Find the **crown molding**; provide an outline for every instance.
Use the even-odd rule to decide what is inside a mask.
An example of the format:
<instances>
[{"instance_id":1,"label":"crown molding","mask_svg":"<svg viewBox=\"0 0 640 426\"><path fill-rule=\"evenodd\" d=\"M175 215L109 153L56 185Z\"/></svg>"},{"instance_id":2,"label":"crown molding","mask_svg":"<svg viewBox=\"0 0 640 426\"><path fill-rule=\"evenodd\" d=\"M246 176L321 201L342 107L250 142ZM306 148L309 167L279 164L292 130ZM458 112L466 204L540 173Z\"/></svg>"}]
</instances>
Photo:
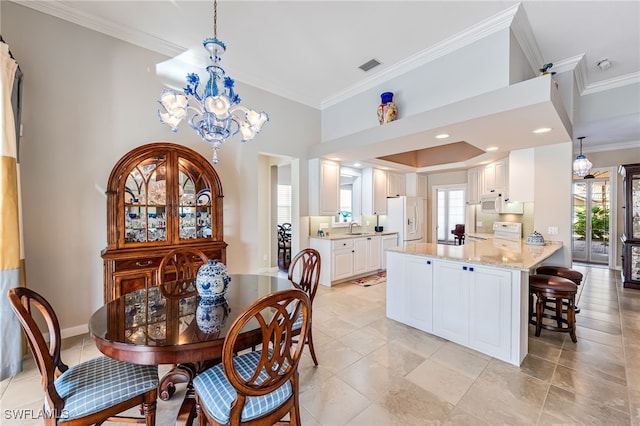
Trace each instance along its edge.
<instances>
[{"instance_id":1,"label":"crown molding","mask_svg":"<svg viewBox=\"0 0 640 426\"><path fill-rule=\"evenodd\" d=\"M519 2L511 26L511 30L523 51L524 54L532 69L536 73L538 73L540 68L544 63L544 58L539 48L526 14L526 12Z\"/></svg>"},{"instance_id":2,"label":"crown molding","mask_svg":"<svg viewBox=\"0 0 640 426\"><path fill-rule=\"evenodd\" d=\"M640 84L640 72L636 72L606 80L593 83L587 86L581 93L581 95L586 95L596 93L613 89L633 84Z\"/></svg>"},{"instance_id":3,"label":"crown molding","mask_svg":"<svg viewBox=\"0 0 640 426\"><path fill-rule=\"evenodd\" d=\"M519 3L487 19L463 31L411 56L348 88L332 96L321 101L321 110L346 100L364 91L375 87L397 76L417 68L484 38L492 34L509 27L513 21L514 16L521 7Z\"/></svg>"},{"instance_id":4,"label":"crown molding","mask_svg":"<svg viewBox=\"0 0 640 426\"><path fill-rule=\"evenodd\" d=\"M174 57L187 50L186 48L143 32L134 30L114 23L96 16L79 11L59 1L23 1L17 3L35 10L73 23L86 28L114 37L149 50L157 52L170 57Z\"/></svg>"},{"instance_id":5,"label":"crown molding","mask_svg":"<svg viewBox=\"0 0 640 426\"><path fill-rule=\"evenodd\" d=\"M611 143L603 143L596 145L592 145L583 149L583 153L587 154L592 153L611 151L621 150L628 149L637 149L640 143L640 141L636 140L621 142Z\"/></svg>"}]
</instances>

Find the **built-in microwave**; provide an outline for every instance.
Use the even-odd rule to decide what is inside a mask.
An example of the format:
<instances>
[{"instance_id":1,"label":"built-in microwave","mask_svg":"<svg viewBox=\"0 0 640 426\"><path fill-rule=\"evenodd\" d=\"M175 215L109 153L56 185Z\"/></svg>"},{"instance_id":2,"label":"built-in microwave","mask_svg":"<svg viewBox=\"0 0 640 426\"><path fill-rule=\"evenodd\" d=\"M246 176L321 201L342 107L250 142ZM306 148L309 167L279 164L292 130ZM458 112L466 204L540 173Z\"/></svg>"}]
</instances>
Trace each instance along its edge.
<instances>
[{"instance_id":1,"label":"built-in microwave","mask_svg":"<svg viewBox=\"0 0 640 426\"><path fill-rule=\"evenodd\" d=\"M506 213L515 214L524 214L524 207L522 202L518 202L510 201L501 194L499 193L487 193L480 196L480 209L482 213L493 213L502 214Z\"/></svg>"},{"instance_id":2,"label":"built-in microwave","mask_svg":"<svg viewBox=\"0 0 640 426\"><path fill-rule=\"evenodd\" d=\"M481 195L480 200L480 209L482 213L502 213L504 206L504 199L501 194L497 193L489 193Z\"/></svg>"}]
</instances>

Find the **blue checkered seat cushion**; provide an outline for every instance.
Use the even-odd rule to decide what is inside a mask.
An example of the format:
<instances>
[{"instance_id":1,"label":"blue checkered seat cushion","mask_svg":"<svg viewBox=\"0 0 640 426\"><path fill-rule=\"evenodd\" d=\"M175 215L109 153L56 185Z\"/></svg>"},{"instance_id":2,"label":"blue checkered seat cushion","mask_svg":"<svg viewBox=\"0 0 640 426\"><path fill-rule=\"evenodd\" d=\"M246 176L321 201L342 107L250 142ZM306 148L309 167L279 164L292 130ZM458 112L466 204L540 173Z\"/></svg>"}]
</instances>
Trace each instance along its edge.
<instances>
[{"instance_id":1,"label":"blue checkered seat cushion","mask_svg":"<svg viewBox=\"0 0 640 426\"><path fill-rule=\"evenodd\" d=\"M297 330L301 329L302 325L303 318L303 314L301 311L297 318L292 327L293 330Z\"/></svg>"},{"instance_id":2,"label":"blue checkered seat cushion","mask_svg":"<svg viewBox=\"0 0 640 426\"><path fill-rule=\"evenodd\" d=\"M222 424L227 424L229 420L231 404L237 398L237 393L226 377L222 364L219 364L198 375L193 381L193 385L200 398L201 406L213 419ZM288 381L275 391L266 395L255 397L247 397L241 416L241 421L248 421L273 411L288 399L292 394L291 383ZM242 377L248 380L256 370L262 351L253 351L233 358L235 368ZM263 370L260 374L258 382L268 377L267 373Z\"/></svg>"},{"instance_id":3,"label":"blue checkered seat cushion","mask_svg":"<svg viewBox=\"0 0 640 426\"><path fill-rule=\"evenodd\" d=\"M105 356L101 356L69 368L55 380L55 386L58 393L65 400L64 413L59 413L64 420L68 420L83 417L132 398L157 387L159 383L157 366L138 365L118 361Z\"/></svg>"}]
</instances>

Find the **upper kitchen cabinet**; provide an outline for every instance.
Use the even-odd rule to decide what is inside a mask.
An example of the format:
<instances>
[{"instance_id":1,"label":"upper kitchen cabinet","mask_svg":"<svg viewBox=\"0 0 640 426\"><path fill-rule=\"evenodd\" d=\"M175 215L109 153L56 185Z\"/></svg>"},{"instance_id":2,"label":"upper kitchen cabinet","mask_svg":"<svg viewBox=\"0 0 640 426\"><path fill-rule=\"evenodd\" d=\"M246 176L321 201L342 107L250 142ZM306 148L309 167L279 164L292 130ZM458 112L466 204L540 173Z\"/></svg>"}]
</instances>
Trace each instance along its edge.
<instances>
[{"instance_id":1,"label":"upper kitchen cabinet","mask_svg":"<svg viewBox=\"0 0 640 426\"><path fill-rule=\"evenodd\" d=\"M484 167L475 167L467 170L467 204L480 204L480 195L482 195L484 188L484 183L483 179L484 173Z\"/></svg>"},{"instance_id":2,"label":"upper kitchen cabinet","mask_svg":"<svg viewBox=\"0 0 640 426\"><path fill-rule=\"evenodd\" d=\"M387 196L390 197L404 196L408 194L406 194L406 180L404 174L392 173L387 173Z\"/></svg>"},{"instance_id":3,"label":"upper kitchen cabinet","mask_svg":"<svg viewBox=\"0 0 640 426\"><path fill-rule=\"evenodd\" d=\"M382 215L387 214L387 171L371 168L367 168L362 171L362 213L366 215Z\"/></svg>"},{"instance_id":4,"label":"upper kitchen cabinet","mask_svg":"<svg viewBox=\"0 0 640 426\"><path fill-rule=\"evenodd\" d=\"M508 158L507 158L488 164L484 167L483 182L483 189L482 193L489 193L493 192L505 195L508 195Z\"/></svg>"},{"instance_id":5,"label":"upper kitchen cabinet","mask_svg":"<svg viewBox=\"0 0 640 426\"><path fill-rule=\"evenodd\" d=\"M640 289L640 163L635 164L621 165L619 168L619 172L623 178L623 183L624 203L623 207L624 223L624 232L622 238L623 245L622 268L623 287Z\"/></svg>"},{"instance_id":6,"label":"upper kitchen cabinet","mask_svg":"<svg viewBox=\"0 0 640 426\"><path fill-rule=\"evenodd\" d=\"M166 253L178 247L191 247L200 249L210 258L226 263L226 244L223 239L223 193L219 177L209 162L197 152L183 146L162 142L141 146L127 153L114 167L109 178L107 189L107 246L102 253L104 267L105 303L131 291L155 285L155 270Z\"/></svg>"},{"instance_id":7,"label":"upper kitchen cabinet","mask_svg":"<svg viewBox=\"0 0 640 426\"><path fill-rule=\"evenodd\" d=\"M336 216L340 210L340 165L334 162L322 159L311 159L309 162L309 214L312 216Z\"/></svg>"}]
</instances>

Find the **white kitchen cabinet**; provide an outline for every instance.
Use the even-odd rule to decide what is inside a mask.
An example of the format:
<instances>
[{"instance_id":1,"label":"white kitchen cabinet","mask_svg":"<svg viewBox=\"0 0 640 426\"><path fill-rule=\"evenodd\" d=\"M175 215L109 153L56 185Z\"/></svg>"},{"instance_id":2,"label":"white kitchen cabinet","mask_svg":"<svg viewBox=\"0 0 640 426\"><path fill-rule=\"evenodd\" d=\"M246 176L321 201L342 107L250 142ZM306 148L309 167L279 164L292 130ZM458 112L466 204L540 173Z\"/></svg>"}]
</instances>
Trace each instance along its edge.
<instances>
[{"instance_id":1,"label":"white kitchen cabinet","mask_svg":"<svg viewBox=\"0 0 640 426\"><path fill-rule=\"evenodd\" d=\"M310 247L319 251L322 261L320 276L320 284L331 287L332 283L346 280L355 277L378 271L381 267L380 256L382 242L380 235L367 235L362 237L344 238L333 240L318 238L310 238Z\"/></svg>"},{"instance_id":2,"label":"white kitchen cabinet","mask_svg":"<svg viewBox=\"0 0 640 426\"><path fill-rule=\"evenodd\" d=\"M432 332L433 326L433 260L422 256L410 256L390 251L388 255L387 286L387 313L388 317L426 332Z\"/></svg>"},{"instance_id":3,"label":"white kitchen cabinet","mask_svg":"<svg viewBox=\"0 0 640 426\"><path fill-rule=\"evenodd\" d=\"M393 248L398 246L398 237L395 233L393 234L385 235L381 236L381 269L387 269L387 265L386 261L387 257L387 251L389 248Z\"/></svg>"},{"instance_id":4,"label":"white kitchen cabinet","mask_svg":"<svg viewBox=\"0 0 640 426\"><path fill-rule=\"evenodd\" d=\"M509 166L508 195L510 200L523 202L534 201L535 175L535 148L524 149L511 151L509 155Z\"/></svg>"},{"instance_id":5,"label":"white kitchen cabinet","mask_svg":"<svg viewBox=\"0 0 640 426\"><path fill-rule=\"evenodd\" d=\"M387 206L386 202L387 194L387 171L371 168L365 168L362 173L362 210L364 215L385 215L387 212Z\"/></svg>"},{"instance_id":6,"label":"white kitchen cabinet","mask_svg":"<svg viewBox=\"0 0 640 426\"><path fill-rule=\"evenodd\" d=\"M406 324L427 332L432 332L433 328L433 308L432 304L433 298L433 260L420 256L406 256L405 261L405 275L411 278L406 281L405 296Z\"/></svg>"},{"instance_id":7,"label":"white kitchen cabinet","mask_svg":"<svg viewBox=\"0 0 640 426\"><path fill-rule=\"evenodd\" d=\"M480 204L480 196L483 192L484 188L484 183L483 179L484 175L484 167L475 167L467 170L467 204L471 205Z\"/></svg>"},{"instance_id":8,"label":"white kitchen cabinet","mask_svg":"<svg viewBox=\"0 0 640 426\"><path fill-rule=\"evenodd\" d=\"M462 268L462 264L446 261L438 261L434 267L433 280L433 297L434 301L433 324L433 329L436 334L447 339L468 346L469 322L469 286L470 272ZM491 308L490 304L487 308Z\"/></svg>"},{"instance_id":9,"label":"white kitchen cabinet","mask_svg":"<svg viewBox=\"0 0 640 426\"><path fill-rule=\"evenodd\" d=\"M426 199L428 198L428 177L425 175L417 175L417 185L416 196L419 197Z\"/></svg>"},{"instance_id":10,"label":"white kitchen cabinet","mask_svg":"<svg viewBox=\"0 0 640 426\"><path fill-rule=\"evenodd\" d=\"M368 261L367 256L367 238L357 238L353 240L354 245L353 270L353 275L360 275L368 272L367 265Z\"/></svg>"},{"instance_id":11,"label":"white kitchen cabinet","mask_svg":"<svg viewBox=\"0 0 640 426\"><path fill-rule=\"evenodd\" d=\"M340 209L339 199L340 195L340 167L338 163L333 162L322 159L313 159L309 161L309 189L308 193L309 199L309 214L313 216L333 216L337 214Z\"/></svg>"},{"instance_id":12,"label":"white kitchen cabinet","mask_svg":"<svg viewBox=\"0 0 640 426\"><path fill-rule=\"evenodd\" d=\"M406 180L404 174L392 173L387 173L387 196L391 197L402 196L406 196Z\"/></svg>"},{"instance_id":13,"label":"white kitchen cabinet","mask_svg":"<svg viewBox=\"0 0 640 426\"><path fill-rule=\"evenodd\" d=\"M382 268L382 264L381 260L382 244L382 236L371 236L366 238L366 254L367 264L366 271L376 271Z\"/></svg>"},{"instance_id":14,"label":"white kitchen cabinet","mask_svg":"<svg viewBox=\"0 0 640 426\"><path fill-rule=\"evenodd\" d=\"M435 263L433 275L433 330L434 334L500 359L510 358L512 317L511 313L512 281L510 272L506 270L457 262L439 260Z\"/></svg>"},{"instance_id":15,"label":"white kitchen cabinet","mask_svg":"<svg viewBox=\"0 0 640 426\"><path fill-rule=\"evenodd\" d=\"M488 164L484 168L484 174L483 179L484 185L482 193L484 194L492 192L498 193L508 197L508 158L507 158Z\"/></svg>"},{"instance_id":16,"label":"white kitchen cabinet","mask_svg":"<svg viewBox=\"0 0 640 426\"><path fill-rule=\"evenodd\" d=\"M349 278L354 275L354 260L355 256L354 251L355 243L355 239L343 239L334 241L333 240L331 258L331 281L337 281Z\"/></svg>"}]
</instances>

